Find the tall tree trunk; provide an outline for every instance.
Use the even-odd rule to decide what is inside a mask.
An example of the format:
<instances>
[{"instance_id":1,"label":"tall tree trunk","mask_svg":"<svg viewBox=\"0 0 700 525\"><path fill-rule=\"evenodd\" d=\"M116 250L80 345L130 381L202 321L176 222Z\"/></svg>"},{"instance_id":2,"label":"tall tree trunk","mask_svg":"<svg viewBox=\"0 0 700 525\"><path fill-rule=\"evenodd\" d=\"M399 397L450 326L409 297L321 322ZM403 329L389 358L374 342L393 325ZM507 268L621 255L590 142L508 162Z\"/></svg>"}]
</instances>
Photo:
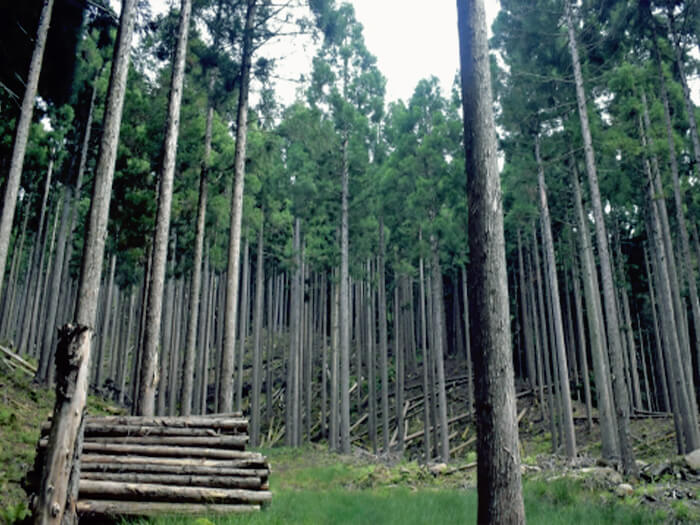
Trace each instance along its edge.
<instances>
[{"instance_id":1,"label":"tall tree trunk","mask_svg":"<svg viewBox=\"0 0 700 525\"><path fill-rule=\"evenodd\" d=\"M669 155L675 204L676 220L680 235L682 260L681 271L684 284L688 291L692 314L695 339L696 360L700 364L700 304L697 291L697 281L690 250L689 234L687 229L684 211L684 203L680 188L679 173L666 83L659 52L656 48L656 59L660 83L660 90L664 108L664 115L669 151ZM679 70L687 107L695 158L694 168L696 174L700 174L700 142L695 121L695 106L690 98L688 87L680 59L678 46L674 46L676 50L677 66ZM645 103L645 120L649 119Z\"/></svg>"},{"instance_id":2,"label":"tall tree trunk","mask_svg":"<svg viewBox=\"0 0 700 525\"><path fill-rule=\"evenodd\" d=\"M191 288L192 303L189 314L185 350L185 364L183 374L181 401L181 412L183 416L191 415L192 405L193 382L196 348L196 339L199 316L202 281L202 261L205 231L205 224L208 190L208 172L211 154L212 128L214 109L210 99L208 106L205 128L204 151L200 171L199 191L194 255ZM208 92L210 97L213 89L214 75L210 73Z\"/></svg>"},{"instance_id":3,"label":"tall tree trunk","mask_svg":"<svg viewBox=\"0 0 700 525\"><path fill-rule=\"evenodd\" d=\"M75 501L67 501L69 478L79 479L79 464L75 465L73 458L78 457L81 451L77 444L86 400L91 343L95 328L97 304L104 252L107 222L126 81L135 10L135 0L124 0L114 52L113 63L103 125L103 130L96 169L90 212L88 217L77 305L75 314L76 326L66 329L66 344L77 347L77 355L73 356L78 368L75 375L74 390L70 396L57 395L46 453L46 459L33 520L38 524L60 524L68 506L70 514L74 514Z\"/></svg>"},{"instance_id":4,"label":"tall tree trunk","mask_svg":"<svg viewBox=\"0 0 700 525\"><path fill-rule=\"evenodd\" d=\"M465 350L467 381L467 409L470 413L474 408L474 383L471 350L469 312L469 301L467 279L467 270L466 266L461 266L461 279L464 308L464 314ZM535 383L534 371L531 380L533 390Z\"/></svg>"},{"instance_id":5,"label":"tall tree trunk","mask_svg":"<svg viewBox=\"0 0 700 525\"><path fill-rule=\"evenodd\" d=\"M180 119L180 113L191 8L191 0L182 0L181 5L176 49L173 61L165 136L163 146L163 161L160 179L155 229L153 239L153 263L150 280L146 330L140 370L141 377L139 393L136 403L137 415L153 416L155 409L155 396L158 383L157 367L162 315L162 306L166 265L176 158ZM171 376L172 384L175 378Z\"/></svg>"},{"instance_id":6,"label":"tall tree trunk","mask_svg":"<svg viewBox=\"0 0 700 525\"><path fill-rule=\"evenodd\" d=\"M248 332L248 323L250 306L249 295L250 273L249 248L249 241L246 236L243 249L243 270L241 278L242 287L241 292L239 328L239 336L238 367L236 379L235 383L236 387L235 398L235 408L236 412L241 411L242 402L243 380L243 372L245 356L245 345Z\"/></svg>"},{"instance_id":7,"label":"tall tree trunk","mask_svg":"<svg viewBox=\"0 0 700 525\"><path fill-rule=\"evenodd\" d=\"M522 314L522 321L527 372L528 376L528 381L533 391L536 386L536 377L535 358L532 337L532 327L527 304L527 292L525 282L525 271L523 261L521 233L519 228L517 234L518 252L520 305ZM466 283L464 283L465 304L466 306L466 294L467 290Z\"/></svg>"},{"instance_id":8,"label":"tall tree trunk","mask_svg":"<svg viewBox=\"0 0 700 525\"><path fill-rule=\"evenodd\" d=\"M38 84L54 1L50 0L43 0L43 5L39 19L36 38L26 82L19 118L15 132L15 136L9 172L7 178L0 222L0 288L4 278L14 216L27 144L29 136Z\"/></svg>"},{"instance_id":9,"label":"tall tree trunk","mask_svg":"<svg viewBox=\"0 0 700 525\"><path fill-rule=\"evenodd\" d=\"M29 288L28 304L29 308L22 324L22 331L19 349L32 355L37 355L32 344L33 326L36 320L39 298L41 291L40 285L45 253L45 236L47 217L47 208L54 165L53 153L48 165L39 217L39 225L31 260L28 280Z\"/></svg>"},{"instance_id":10,"label":"tall tree trunk","mask_svg":"<svg viewBox=\"0 0 700 525\"><path fill-rule=\"evenodd\" d=\"M440 267L438 243L436 236L431 233L430 238L432 257L432 278L433 288L432 292L433 308L433 328L435 332L435 344L433 354L436 369L438 388L438 411L440 434L440 454L442 461L448 462L450 458L449 439L449 430L447 414L447 404L445 384L444 357L445 352L443 323L444 311L444 299L442 283L442 275Z\"/></svg>"},{"instance_id":11,"label":"tall tree trunk","mask_svg":"<svg viewBox=\"0 0 700 525\"><path fill-rule=\"evenodd\" d=\"M226 303L224 317L224 333L220 367L221 379L219 383L218 400L218 411L231 413L233 405L233 384L237 313L241 227L242 220L247 128L248 103L253 45L254 22L257 5L257 0L247 0L247 6L241 62L239 95L237 112L234 162L234 187L232 195L226 290Z\"/></svg>"},{"instance_id":12,"label":"tall tree trunk","mask_svg":"<svg viewBox=\"0 0 700 525\"><path fill-rule=\"evenodd\" d=\"M256 258L256 280L254 313L255 311L254 332L253 359L253 370L251 414L251 433L250 431L251 446L256 447L259 445L259 438L261 417L260 402L261 371L262 363L262 347L263 305L264 289L263 228L264 222L262 216L258 233L258 242Z\"/></svg>"},{"instance_id":13,"label":"tall tree trunk","mask_svg":"<svg viewBox=\"0 0 700 525\"><path fill-rule=\"evenodd\" d=\"M383 217L380 216L379 223L379 253L378 264L379 268L378 297L379 342L380 360L381 388L382 437L383 439L383 448L384 452L388 452L389 448L389 411L388 392L389 388L388 371L388 358L386 292L384 230Z\"/></svg>"},{"instance_id":14,"label":"tall tree trunk","mask_svg":"<svg viewBox=\"0 0 700 525\"><path fill-rule=\"evenodd\" d=\"M372 446L373 453L377 454L377 432L376 401L376 372L375 343L376 323L374 313L374 293L372 287L372 272L371 259L367 258L366 307L367 353L368 381L368 425L369 435ZM325 376L325 366L324 368L324 378Z\"/></svg>"},{"instance_id":15,"label":"tall tree trunk","mask_svg":"<svg viewBox=\"0 0 700 525\"><path fill-rule=\"evenodd\" d=\"M422 255L419 260L419 264L420 312L421 340L423 379L424 407L424 416L423 420L424 430L424 443L425 463L429 462L432 458L431 435L431 410L429 382L429 369L431 361L428 354L427 331L426 298L425 287L424 264ZM422 231L419 229L419 242L422 243ZM467 329L467 338L469 333Z\"/></svg>"},{"instance_id":16,"label":"tall tree trunk","mask_svg":"<svg viewBox=\"0 0 700 525\"><path fill-rule=\"evenodd\" d=\"M505 261L505 247L500 182L498 173L496 140L493 116L486 23L483 1L457 0L465 151L466 156L467 192L469 206L468 229L470 259L468 277L470 294L471 346L474 352L478 464L477 468L478 510L477 522L482 523L525 523L522 493L514 379L511 352L510 318Z\"/></svg>"},{"instance_id":17,"label":"tall tree trunk","mask_svg":"<svg viewBox=\"0 0 700 525\"><path fill-rule=\"evenodd\" d=\"M680 353L684 366L684 382L689 390L690 400L693 412L697 412L693 383L692 362L689 339L689 335L685 304L681 298L679 280L668 214L657 155L651 154L651 172L653 176L653 190L659 197L655 202L660 221L661 235L666 255L666 262L670 288L673 301L676 327L678 331L677 336L680 347ZM642 99L645 111L643 113L644 126L639 130L643 140L651 148L653 144L651 137L651 126L647 108L645 94L642 92ZM644 127L649 131L644 132Z\"/></svg>"},{"instance_id":18,"label":"tall tree trunk","mask_svg":"<svg viewBox=\"0 0 700 525\"><path fill-rule=\"evenodd\" d=\"M565 438L566 454L569 459L573 459L576 455L576 444L575 440L567 359L560 299L550 217L543 169L540 151L539 135L535 140L535 153L538 169L539 200L542 224L543 242L553 315L552 322L554 326L554 342L556 347L560 389L560 397L563 411L561 415L563 432Z\"/></svg>"},{"instance_id":19,"label":"tall tree trunk","mask_svg":"<svg viewBox=\"0 0 700 525\"><path fill-rule=\"evenodd\" d=\"M681 355L682 351L676 323L677 317L674 313L674 307L667 259L673 255L668 254L664 245L657 199L662 200L662 196L656 197L649 163L646 158L644 162L648 180L648 218L649 228L654 244L654 251L656 262L655 274L659 292L660 308L663 329L662 333L666 355L666 362L669 368L671 402L673 406L674 418L677 430L677 440L679 453L684 454L694 450L700 446L700 438L698 434L697 419L691 400L692 390L688 391ZM643 146L647 145L643 132L642 134Z\"/></svg>"},{"instance_id":20,"label":"tall tree trunk","mask_svg":"<svg viewBox=\"0 0 700 525\"><path fill-rule=\"evenodd\" d=\"M102 374L104 367L104 360L106 347L108 338L111 338L110 330L112 303L112 296L116 266L116 254L112 254L110 264L109 277L107 283L105 306L99 346L96 358L96 362L93 387L97 392L102 386Z\"/></svg>"},{"instance_id":21,"label":"tall tree trunk","mask_svg":"<svg viewBox=\"0 0 700 525\"><path fill-rule=\"evenodd\" d=\"M572 276L576 318L576 330L578 337L578 344L581 367L581 372L584 388L584 396L586 407L587 423L589 432L593 427L593 423L591 415L592 409L591 395L588 364L588 359L586 353L586 343L583 313L581 296L579 270L579 264L574 253L572 253ZM599 420L602 426L602 418Z\"/></svg>"},{"instance_id":22,"label":"tall tree trunk","mask_svg":"<svg viewBox=\"0 0 700 525\"><path fill-rule=\"evenodd\" d=\"M655 372L659 372L664 411L672 411L671 406L667 381L667 376L665 370L664 355L662 347L656 304L654 280L652 276L649 259L649 248L647 245L644 250L644 257L647 281L649 289L650 307L652 314L655 344L657 358L656 362L659 366Z\"/></svg>"},{"instance_id":23,"label":"tall tree trunk","mask_svg":"<svg viewBox=\"0 0 700 525\"><path fill-rule=\"evenodd\" d=\"M338 346L339 338L339 288L334 275L331 294L332 300L331 328L332 332L331 341L331 385L330 408L331 412L330 417L330 433L329 446L332 451L338 451L339 447L338 441L339 429L338 395L339 373L339 350Z\"/></svg>"},{"instance_id":24,"label":"tall tree trunk","mask_svg":"<svg viewBox=\"0 0 700 525\"><path fill-rule=\"evenodd\" d=\"M349 275L349 226L348 221L349 177L348 154L348 139L347 132L345 132L342 145L342 170L341 179L342 187L341 210L341 232L340 253L341 257L340 280L340 346L341 368L340 385L341 407L341 426L340 430L341 442L341 452L349 454L351 450L349 431L350 427L350 402L349 398L350 330Z\"/></svg>"},{"instance_id":25,"label":"tall tree trunk","mask_svg":"<svg viewBox=\"0 0 700 525\"><path fill-rule=\"evenodd\" d=\"M608 335L609 352L613 375L612 382L616 410L621 458L625 474L636 476L638 471L631 443L629 424L630 403L624 381L624 371L622 359L622 344L618 321L613 278L608 245L608 239L599 187L591 135L588 118L583 80L576 41L571 2L566 0L566 11L569 39L569 45L574 71L579 115L584 145L585 159L596 229L603 288L603 293Z\"/></svg>"},{"instance_id":26,"label":"tall tree trunk","mask_svg":"<svg viewBox=\"0 0 700 525\"><path fill-rule=\"evenodd\" d=\"M606 349L607 345L603 323L597 272L594 259L587 219L584 212L578 175L574 160L571 172L571 181L574 192L574 204L576 215L576 222L579 233L578 237L583 271L584 297L586 306L588 327L595 381L601 432L602 456L607 459L617 458L619 454L617 423L613 416L614 410L612 395L612 388L609 372L609 366Z\"/></svg>"}]
</instances>

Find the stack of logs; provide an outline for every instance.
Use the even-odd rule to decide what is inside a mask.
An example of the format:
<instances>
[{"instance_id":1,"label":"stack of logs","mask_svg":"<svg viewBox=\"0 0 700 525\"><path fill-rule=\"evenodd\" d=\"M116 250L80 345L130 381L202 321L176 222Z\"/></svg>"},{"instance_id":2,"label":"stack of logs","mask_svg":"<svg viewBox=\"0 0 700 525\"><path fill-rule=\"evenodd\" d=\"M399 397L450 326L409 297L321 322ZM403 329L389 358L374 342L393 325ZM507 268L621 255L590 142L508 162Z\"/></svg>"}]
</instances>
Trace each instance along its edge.
<instances>
[{"instance_id":1,"label":"stack of logs","mask_svg":"<svg viewBox=\"0 0 700 525\"><path fill-rule=\"evenodd\" d=\"M78 513L82 516L143 516L159 514L224 514L257 510L271 499L268 482L269 468L265 456L246 450L248 421L238 415L219 415L210 416L174 417L145 417L125 416L87 417L85 423L79 488ZM42 425L41 452L46 448L49 423Z\"/></svg>"}]
</instances>

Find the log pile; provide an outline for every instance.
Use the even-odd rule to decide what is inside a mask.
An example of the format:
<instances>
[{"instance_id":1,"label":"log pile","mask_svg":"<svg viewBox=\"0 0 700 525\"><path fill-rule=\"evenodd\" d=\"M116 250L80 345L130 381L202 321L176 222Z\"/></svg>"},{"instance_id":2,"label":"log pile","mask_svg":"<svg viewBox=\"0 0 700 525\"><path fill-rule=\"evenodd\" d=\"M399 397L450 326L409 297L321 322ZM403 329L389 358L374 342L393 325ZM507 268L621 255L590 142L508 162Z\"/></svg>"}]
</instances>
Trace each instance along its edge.
<instances>
[{"instance_id":1,"label":"log pile","mask_svg":"<svg viewBox=\"0 0 700 525\"><path fill-rule=\"evenodd\" d=\"M224 514L257 510L271 499L268 482L269 468L265 456L246 450L248 422L238 414L182 417L137 417L127 416L87 417L85 423L77 510L82 517L127 516L143 516L159 514L195 515L200 514ZM46 448L49 426L48 422L42 426L39 454Z\"/></svg>"}]
</instances>

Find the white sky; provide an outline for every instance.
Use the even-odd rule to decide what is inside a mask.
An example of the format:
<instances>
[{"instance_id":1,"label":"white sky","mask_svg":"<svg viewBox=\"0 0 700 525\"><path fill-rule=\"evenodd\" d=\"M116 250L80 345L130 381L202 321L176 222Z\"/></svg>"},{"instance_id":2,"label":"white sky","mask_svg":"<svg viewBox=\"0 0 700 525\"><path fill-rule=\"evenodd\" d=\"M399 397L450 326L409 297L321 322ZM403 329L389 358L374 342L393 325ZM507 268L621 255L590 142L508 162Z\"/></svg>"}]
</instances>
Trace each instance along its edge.
<instances>
[{"instance_id":1,"label":"white sky","mask_svg":"<svg viewBox=\"0 0 700 525\"><path fill-rule=\"evenodd\" d=\"M379 69L386 78L386 101L409 100L417 83L422 79L435 75L440 81L444 95L449 93L459 65L459 57L456 4L455 0L349 0L356 10L356 17L364 28L364 37L368 49L377 59ZM309 37L287 36L270 41L260 50L261 54L275 58L277 65L275 84L279 99L284 106L291 104L299 93L301 75L309 76L311 69L311 62L316 50ZM485 0L488 28L491 36L491 26L500 8L499 0ZM150 0L153 13L161 13L179 0ZM700 99L700 81L695 77L690 83L696 104ZM261 87L253 82L253 104L257 98L255 91Z\"/></svg>"},{"instance_id":2,"label":"white sky","mask_svg":"<svg viewBox=\"0 0 700 525\"><path fill-rule=\"evenodd\" d=\"M364 27L364 35L367 48L377 59L379 69L387 80L386 102L402 99L407 102L419 80L435 75L441 82L444 94L449 94L459 63L456 4L455 0L349 0L356 10L356 17ZM294 37L283 37L263 46L262 54L275 57L278 65L276 87L284 106L294 101L300 75L309 75L315 50L309 39ZM500 7L498 0L485 0L489 28ZM174 0L151 0L153 14L162 13Z\"/></svg>"}]
</instances>

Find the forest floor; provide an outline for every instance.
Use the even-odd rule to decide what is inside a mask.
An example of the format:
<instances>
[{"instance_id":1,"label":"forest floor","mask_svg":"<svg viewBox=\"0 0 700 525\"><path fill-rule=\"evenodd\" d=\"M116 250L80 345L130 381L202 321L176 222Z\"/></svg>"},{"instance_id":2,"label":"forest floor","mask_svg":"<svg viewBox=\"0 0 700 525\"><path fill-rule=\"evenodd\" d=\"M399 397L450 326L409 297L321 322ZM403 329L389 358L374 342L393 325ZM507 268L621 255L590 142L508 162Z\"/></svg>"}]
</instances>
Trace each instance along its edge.
<instances>
[{"instance_id":1,"label":"forest floor","mask_svg":"<svg viewBox=\"0 0 700 525\"><path fill-rule=\"evenodd\" d=\"M236 516L221 518L161 518L141 523L209 525L213 524L324 523L455 523L476 522L476 456L472 445L449 464L422 464L393 455L375 455L358 446L348 457L329 453L325 444L319 442L298 449L282 448L264 449L272 468L270 483L274 500L265 510L253 516ZM531 396L519 398L521 451L526 511L529 523L700 523L700 477L686 467L682 457L676 455L672 418L634 419L631 426L635 449L642 473L641 479L626 485L615 469L599 460L599 437L597 424L588 432L581 406L577 406L576 433L579 455L574 464L552 453L551 435ZM53 406L53 393L32 384L31 377L18 371L10 372L0 366L0 523L11 523L26 516L26 496L21 486L21 479L32 466L41 423L47 420ZM89 397L89 411L94 414L119 413L119 409L98 398ZM467 424L461 434L462 441L474 433Z\"/></svg>"}]
</instances>

